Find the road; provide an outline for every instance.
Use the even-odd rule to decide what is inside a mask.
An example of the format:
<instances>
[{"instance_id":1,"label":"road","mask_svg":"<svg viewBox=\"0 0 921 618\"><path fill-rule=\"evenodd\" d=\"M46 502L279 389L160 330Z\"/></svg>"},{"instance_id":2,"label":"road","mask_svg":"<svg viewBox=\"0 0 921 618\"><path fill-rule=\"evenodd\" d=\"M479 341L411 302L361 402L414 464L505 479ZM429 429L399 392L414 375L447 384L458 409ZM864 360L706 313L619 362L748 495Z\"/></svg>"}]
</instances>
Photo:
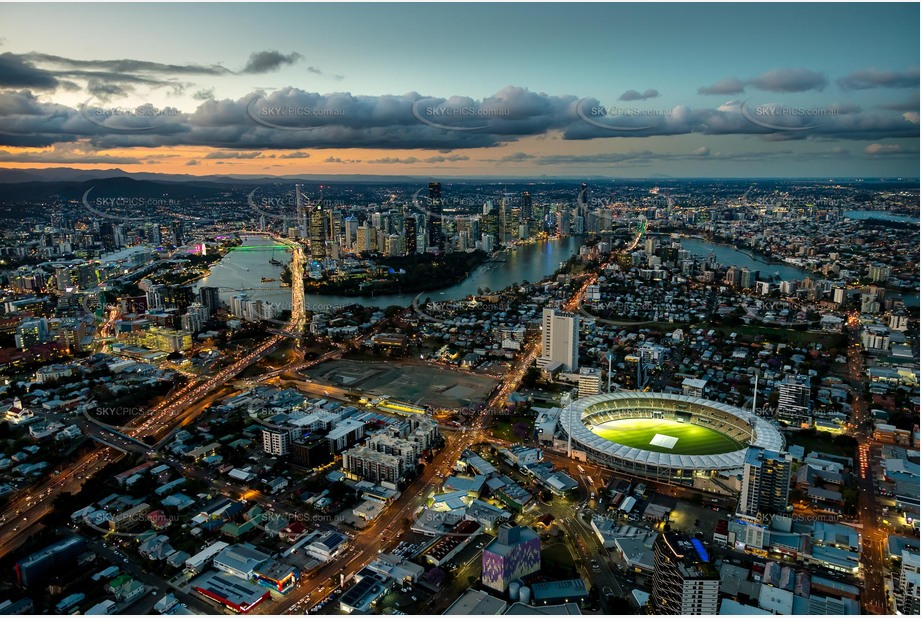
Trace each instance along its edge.
<instances>
[{"instance_id":1,"label":"road","mask_svg":"<svg viewBox=\"0 0 921 618\"><path fill-rule=\"evenodd\" d=\"M877 492L878 485L874 476L874 458L878 456L878 449L873 440L868 407L862 393L862 385L866 375L863 356L859 342L860 325L855 314L848 319L849 344L848 349L848 374L852 384L856 386L854 392L851 433L858 441L858 513L861 524L862 550L861 560L864 582L862 601L866 612L876 614L892 614L886 586L888 561L888 532L882 522L883 518Z\"/></svg>"}]
</instances>

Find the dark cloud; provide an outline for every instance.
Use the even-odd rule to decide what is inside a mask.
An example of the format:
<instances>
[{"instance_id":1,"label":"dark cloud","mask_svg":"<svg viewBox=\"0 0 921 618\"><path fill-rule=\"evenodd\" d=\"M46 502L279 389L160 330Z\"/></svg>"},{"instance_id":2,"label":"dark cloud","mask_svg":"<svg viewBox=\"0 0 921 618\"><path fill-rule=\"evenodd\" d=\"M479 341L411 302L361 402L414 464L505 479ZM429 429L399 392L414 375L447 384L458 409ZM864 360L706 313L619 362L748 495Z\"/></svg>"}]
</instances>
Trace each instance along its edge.
<instances>
[{"instance_id":1,"label":"dark cloud","mask_svg":"<svg viewBox=\"0 0 921 618\"><path fill-rule=\"evenodd\" d=\"M649 89L641 93L635 90L628 90L619 97L619 100L624 101L646 100L660 96L660 93L654 89Z\"/></svg>"},{"instance_id":2,"label":"dark cloud","mask_svg":"<svg viewBox=\"0 0 921 618\"><path fill-rule=\"evenodd\" d=\"M233 72L219 65L169 64L131 59L99 60L81 60L48 54L30 53L22 56L25 60L36 63L47 64L64 69L74 69L128 74L137 73L175 75L229 75Z\"/></svg>"},{"instance_id":3,"label":"dark cloud","mask_svg":"<svg viewBox=\"0 0 921 618\"><path fill-rule=\"evenodd\" d=\"M28 90L0 91L0 145L46 147L56 143L83 141L97 148L163 147L180 146L208 147L223 151L251 150L256 151L365 148L388 150L422 149L443 151L494 147L527 138L550 137L567 140L684 135L751 135L774 141L809 138L878 140L901 137L918 138L917 113L899 114L877 108L866 111L843 103L820 114L807 116L787 115L765 117L771 122L758 124L750 119L758 108L778 107L783 101L758 106L747 100L748 118L737 100L717 107L694 108L679 105L650 116L608 116L585 119L584 110L601 105L597 100L537 93L519 87L508 87L481 101L466 97L432 98L413 93L402 95L363 96L346 93L319 94L290 87L267 94L256 92L236 100L208 98L190 112L170 109L118 117L94 116L86 110L43 102ZM482 113L450 118L434 115L436 126L419 119L429 109L448 109L472 107ZM278 111L298 110L304 112L286 116Z\"/></svg>"},{"instance_id":4,"label":"dark cloud","mask_svg":"<svg viewBox=\"0 0 921 618\"><path fill-rule=\"evenodd\" d=\"M828 85L828 79L820 73L804 69L780 69L767 72L749 81L751 85L758 89L772 92L783 93L803 92L812 90L821 91Z\"/></svg>"},{"instance_id":5,"label":"dark cloud","mask_svg":"<svg viewBox=\"0 0 921 618\"><path fill-rule=\"evenodd\" d=\"M855 71L836 81L843 90L861 90L877 88L917 88L919 84L919 71L917 67L903 71L868 69Z\"/></svg>"},{"instance_id":6,"label":"dark cloud","mask_svg":"<svg viewBox=\"0 0 921 618\"><path fill-rule=\"evenodd\" d=\"M707 95L732 95L742 93L749 86L765 91L780 93L786 93L803 92L812 90L821 91L827 86L828 80L823 74L806 69L775 69L750 79L728 78L698 89L698 94Z\"/></svg>"},{"instance_id":7,"label":"dark cloud","mask_svg":"<svg viewBox=\"0 0 921 618\"><path fill-rule=\"evenodd\" d=\"M887 103L879 105L879 108L884 109L903 112L917 112L921 106L921 99L917 92L912 98L898 102Z\"/></svg>"},{"instance_id":8,"label":"dark cloud","mask_svg":"<svg viewBox=\"0 0 921 618\"><path fill-rule=\"evenodd\" d=\"M200 161L193 159L189 160L184 164L187 166L196 166L200 165Z\"/></svg>"},{"instance_id":9,"label":"dark cloud","mask_svg":"<svg viewBox=\"0 0 921 618\"><path fill-rule=\"evenodd\" d=\"M286 153L279 156L280 159L303 159L310 158L311 155L309 153L301 152L289 152L291 153Z\"/></svg>"},{"instance_id":10,"label":"dark cloud","mask_svg":"<svg viewBox=\"0 0 921 618\"><path fill-rule=\"evenodd\" d=\"M245 74L260 74L275 71L284 66L291 65L297 62L303 58L301 54L294 52L286 55L276 51L262 51L251 54L249 60L241 72Z\"/></svg>"},{"instance_id":11,"label":"dark cloud","mask_svg":"<svg viewBox=\"0 0 921 618\"><path fill-rule=\"evenodd\" d=\"M54 90L60 82L51 72L38 68L21 57L9 52L0 54L0 87L13 88L31 88L45 90Z\"/></svg>"},{"instance_id":12,"label":"dark cloud","mask_svg":"<svg viewBox=\"0 0 921 618\"><path fill-rule=\"evenodd\" d=\"M87 83L86 91L95 98L105 102L115 97L124 96L130 93L134 90L132 86L123 86L119 84L111 82L104 82L97 78L91 78Z\"/></svg>"}]
</instances>

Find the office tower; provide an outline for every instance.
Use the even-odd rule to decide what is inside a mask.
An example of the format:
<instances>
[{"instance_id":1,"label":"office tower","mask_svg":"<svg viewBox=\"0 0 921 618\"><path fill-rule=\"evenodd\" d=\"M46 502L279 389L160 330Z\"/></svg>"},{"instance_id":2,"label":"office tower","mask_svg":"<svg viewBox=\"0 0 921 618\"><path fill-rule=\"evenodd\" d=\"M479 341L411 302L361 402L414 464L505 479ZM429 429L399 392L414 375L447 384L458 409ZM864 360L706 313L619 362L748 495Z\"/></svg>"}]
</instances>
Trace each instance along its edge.
<instances>
[{"instance_id":1,"label":"office tower","mask_svg":"<svg viewBox=\"0 0 921 618\"><path fill-rule=\"evenodd\" d=\"M208 315L212 316L216 313L220 306L219 289L215 287L204 286L199 289L199 301L208 311Z\"/></svg>"},{"instance_id":2,"label":"office tower","mask_svg":"<svg viewBox=\"0 0 921 618\"><path fill-rule=\"evenodd\" d=\"M385 237L385 241L384 252L387 256L392 257L403 255L404 253L403 237L397 234L391 234Z\"/></svg>"},{"instance_id":3,"label":"office tower","mask_svg":"<svg viewBox=\"0 0 921 618\"><path fill-rule=\"evenodd\" d=\"M543 311L541 356L538 360L538 366L545 366L554 362L560 362L563 366L564 371L573 372L578 369L579 317L573 314L560 312L553 308L545 308Z\"/></svg>"},{"instance_id":4,"label":"office tower","mask_svg":"<svg viewBox=\"0 0 921 618\"><path fill-rule=\"evenodd\" d=\"M509 232L510 213L511 207L510 200L510 196L503 196L500 200L498 214L498 233L497 240L500 245L507 244L511 239Z\"/></svg>"},{"instance_id":5,"label":"office tower","mask_svg":"<svg viewBox=\"0 0 921 618\"><path fill-rule=\"evenodd\" d=\"M792 470L792 458L789 454L769 451L762 448L750 447L747 452L743 470L742 485L739 506L739 514L750 517L786 512L789 502L790 483Z\"/></svg>"},{"instance_id":6,"label":"office tower","mask_svg":"<svg viewBox=\"0 0 921 618\"><path fill-rule=\"evenodd\" d=\"M49 329L47 320L43 318L27 318L16 328L16 332L14 338L15 344L18 349L27 349L35 345L42 343L48 339L49 335Z\"/></svg>"},{"instance_id":7,"label":"office tower","mask_svg":"<svg viewBox=\"0 0 921 618\"><path fill-rule=\"evenodd\" d=\"M541 545L539 535L530 528L504 524L499 527L497 537L488 543L482 551L482 585L504 594L512 582L539 571L541 564Z\"/></svg>"},{"instance_id":8,"label":"office tower","mask_svg":"<svg viewBox=\"0 0 921 618\"><path fill-rule=\"evenodd\" d=\"M654 255L658 246L658 240L654 238L647 238L644 245L644 250L647 255Z\"/></svg>"},{"instance_id":9,"label":"office tower","mask_svg":"<svg viewBox=\"0 0 921 618\"><path fill-rule=\"evenodd\" d=\"M344 220L345 229L344 246L349 249L353 249L357 237L358 221L352 214Z\"/></svg>"},{"instance_id":10,"label":"office tower","mask_svg":"<svg viewBox=\"0 0 921 618\"><path fill-rule=\"evenodd\" d=\"M366 225L362 225L357 228L356 233L355 251L359 253L371 251L371 237L374 232L374 228L371 228Z\"/></svg>"},{"instance_id":11,"label":"office tower","mask_svg":"<svg viewBox=\"0 0 921 618\"><path fill-rule=\"evenodd\" d=\"M296 215L298 222L299 234L301 238L307 238L309 234L309 221L306 207L304 202L300 184L295 184L295 195Z\"/></svg>"},{"instance_id":12,"label":"office tower","mask_svg":"<svg viewBox=\"0 0 921 618\"><path fill-rule=\"evenodd\" d=\"M417 235L416 218L413 216L409 216L404 219L405 250L407 255L414 255L417 251Z\"/></svg>"},{"instance_id":13,"label":"office tower","mask_svg":"<svg viewBox=\"0 0 921 618\"><path fill-rule=\"evenodd\" d=\"M714 615L718 614L720 577L718 571L710 562L706 550L701 542L678 532L666 531L659 535L653 545L654 559L653 585L650 601L654 615Z\"/></svg>"},{"instance_id":14,"label":"office tower","mask_svg":"<svg viewBox=\"0 0 921 618\"><path fill-rule=\"evenodd\" d=\"M809 376L801 375L790 375L779 386L778 390L779 396L777 414L778 418L796 425L805 424L811 424L812 420L811 413L811 388Z\"/></svg>"},{"instance_id":15,"label":"office tower","mask_svg":"<svg viewBox=\"0 0 921 618\"><path fill-rule=\"evenodd\" d=\"M847 298L846 288L834 288L833 293L833 300L836 304L840 305L846 302Z\"/></svg>"},{"instance_id":16,"label":"office tower","mask_svg":"<svg viewBox=\"0 0 921 618\"><path fill-rule=\"evenodd\" d=\"M533 218L533 203L531 194L527 191L523 191L521 194L521 202L520 217L524 222Z\"/></svg>"},{"instance_id":17,"label":"office tower","mask_svg":"<svg viewBox=\"0 0 921 618\"><path fill-rule=\"evenodd\" d=\"M556 231L559 236L569 236L571 229L571 221L569 209L561 206L557 214L557 227Z\"/></svg>"},{"instance_id":18,"label":"office tower","mask_svg":"<svg viewBox=\"0 0 921 618\"><path fill-rule=\"evenodd\" d=\"M429 184L429 198L428 209L429 213L427 225L428 235L428 247L434 247L443 248L442 219L443 210L441 190L441 184L437 182L433 182Z\"/></svg>"},{"instance_id":19,"label":"office tower","mask_svg":"<svg viewBox=\"0 0 921 618\"><path fill-rule=\"evenodd\" d=\"M180 246L185 244L185 226L184 221L178 220L173 222L171 226L175 246Z\"/></svg>"},{"instance_id":20,"label":"office tower","mask_svg":"<svg viewBox=\"0 0 921 618\"><path fill-rule=\"evenodd\" d=\"M326 256L326 245L328 226L326 211L323 206L323 202L319 201L314 207L310 214L309 229L309 237L310 255L313 260L323 260Z\"/></svg>"}]
</instances>

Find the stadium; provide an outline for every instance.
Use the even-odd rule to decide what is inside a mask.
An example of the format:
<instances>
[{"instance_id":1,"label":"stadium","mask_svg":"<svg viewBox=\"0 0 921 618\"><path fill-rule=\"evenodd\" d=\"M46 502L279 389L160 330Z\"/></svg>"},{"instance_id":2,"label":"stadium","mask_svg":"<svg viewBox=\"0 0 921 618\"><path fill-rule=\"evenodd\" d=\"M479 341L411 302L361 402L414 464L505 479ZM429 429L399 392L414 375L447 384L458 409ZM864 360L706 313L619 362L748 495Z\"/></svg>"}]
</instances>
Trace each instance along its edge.
<instances>
[{"instance_id":1,"label":"stadium","mask_svg":"<svg viewBox=\"0 0 921 618\"><path fill-rule=\"evenodd\" d=\"M559 422L565 440L571 439L573 451L583 451L589 460L615 470L654 480L691 485L696 477L712 477L742 468L748 446L754 446L776 451L784 450L784 440L779 431L766 420L736 407L696 397L673 394L631 391L623 391L578 399L561 411Z\"/></svg>"}]
</instances>

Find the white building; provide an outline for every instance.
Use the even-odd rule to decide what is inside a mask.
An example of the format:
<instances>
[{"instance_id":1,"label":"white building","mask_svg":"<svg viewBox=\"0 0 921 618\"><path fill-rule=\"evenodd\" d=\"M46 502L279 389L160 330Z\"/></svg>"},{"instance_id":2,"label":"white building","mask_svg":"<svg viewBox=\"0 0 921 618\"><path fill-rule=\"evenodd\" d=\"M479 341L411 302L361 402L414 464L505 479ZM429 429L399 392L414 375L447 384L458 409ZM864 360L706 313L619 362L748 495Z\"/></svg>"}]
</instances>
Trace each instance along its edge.
<instances>
[{"instance_id":1,"label":"white building","mask_svg":"<svg viewBox=\"0 0 921 618\"><path fill-rule=\"evenodd\" d=\"M553 308L545 308L543 311L541 356L538 360L538 366L543 367L553 362L560 362L563 366L563 371L574 372L578 369L579 317L573 314L561 312Z\"/></svg>"}]
</instances>

